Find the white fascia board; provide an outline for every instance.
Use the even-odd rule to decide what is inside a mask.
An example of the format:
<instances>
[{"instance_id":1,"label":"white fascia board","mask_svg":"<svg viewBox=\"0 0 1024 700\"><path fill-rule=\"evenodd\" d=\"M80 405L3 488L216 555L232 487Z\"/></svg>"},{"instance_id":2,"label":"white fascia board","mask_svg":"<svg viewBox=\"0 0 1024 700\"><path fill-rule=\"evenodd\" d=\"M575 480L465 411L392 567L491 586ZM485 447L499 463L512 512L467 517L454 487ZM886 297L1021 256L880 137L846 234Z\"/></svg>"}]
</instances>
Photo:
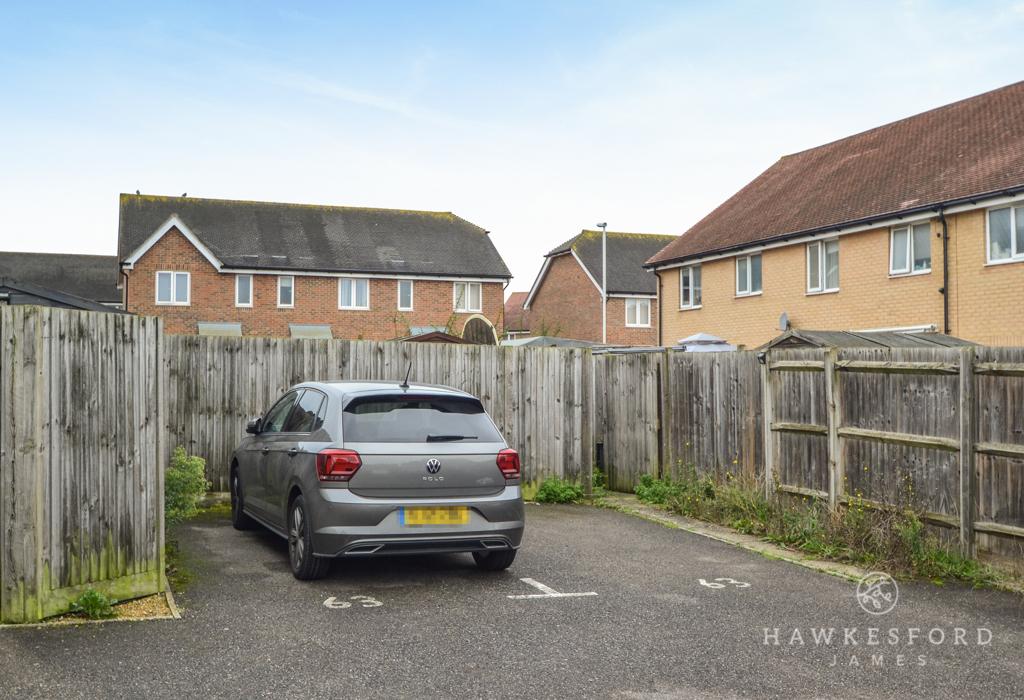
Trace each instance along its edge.
<instances>
[{"instance_id":1,"label":"white fascia board","mask_svg":"<svg viewBox=\"0 0 1024 700\"><path fill-rule=\"evenodd\" d=\"M213 253L176 215L172 215L167 221L152 234L121 263L123 269L132 269L135 263L167 233L174 227L195 247L214 268L220 271L222 267L222 263Z\"/></svg>"},{"instance_id":2,"label":"white fascia board","mask_svg":"<svg viewBox=\"0 0 1024 700\"><path fill-rule=\"evenodd\" d=\"M553 256L549 257L545 257L545 259L541 269L536 277L523 306L524 309L529 309L533 299L541 284L549 268L552 257L559 257L557 256Z\"/></svg>"},{"instance_id":3,"label":"white fascia board","mask_svg":"<svg viewBox=\"0 0 1024 700\"><path fill-rule=\"evenodd\" d=\"M602 292L602 288L601 286L583 263L574 250L570 250L571 254L592 282L600 295Z\"/></svg>"},{"instance_id":4,"label":"white fascia board","mask_svg":"<svg viewBox=\"0 0 1024 700\"><path fill-rule=\"evenodd\" d=\"M722 259L732 258L781 247L803 244L816 240L825 240L862 232L889 228L938 217L940 206L937 204L933 212L917 211L872 222L848 227L838 226L828 231L805 235L795 234L787 240L756 244L729 252L696 257L663 265L656 265L652 268L655 272ZM1024 200L1024 193L1015 195L986 198L979 198L973 202L942 208L942 212L947 216L974 210L991 208Z\"/></svg>"},{"instance_id":5,"label":"white fascia board","mask_svg":"<svg viewBox=\"0 0 1024 700\"><path fill-rule=\"evenodd\" d=\"M608 296L610 298L637 298L656 299L658 294L640 293L609 293Z\"/></svg>"},{"instance_id":6,"label":"white fascia board","mask_svg":"<svg viewBox=\"0 0 1024 700\"><path fill-rule=\"evenodd\" d=\"M247 274L258 275L310 277L350 278L361 279L367 278L382 279L399 279L461 282L498 283L512 279L503 277L483 278L485 277L432 275L425 274L351 273L343 273L324 271L312 271L281 268L222 268L217 271L223 274Z\"/></svg>"}]
</instances>

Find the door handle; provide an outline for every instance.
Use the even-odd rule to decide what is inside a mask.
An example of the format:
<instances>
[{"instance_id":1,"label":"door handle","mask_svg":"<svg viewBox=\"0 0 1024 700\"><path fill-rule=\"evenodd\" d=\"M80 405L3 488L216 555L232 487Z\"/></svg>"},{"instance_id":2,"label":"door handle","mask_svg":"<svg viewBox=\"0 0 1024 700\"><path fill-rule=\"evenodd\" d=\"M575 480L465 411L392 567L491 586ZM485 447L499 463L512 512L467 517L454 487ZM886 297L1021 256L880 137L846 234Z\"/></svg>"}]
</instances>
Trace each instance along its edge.
<instances>
[{"instance_id":1,"label":"door handle","mask_svg":"<svg viewBox=\"0 0 1024 700\"><path fill-rule=\"evenodd\" d=\"M266 447L266 446L262 448L261 451L263 455L267 455L269 452L269 447Z\"/></svg>"},{"instance_id":2,"label":"door handle","mask_svg":"<svg viewBox=\"0 0 1024 700\"><path fill-rule=\"evenodd\" d=\"M297 455L299 453L299 449L294 447L288 450L287 453L289 457L293 457Z\"/></svg>"}]
</instances>

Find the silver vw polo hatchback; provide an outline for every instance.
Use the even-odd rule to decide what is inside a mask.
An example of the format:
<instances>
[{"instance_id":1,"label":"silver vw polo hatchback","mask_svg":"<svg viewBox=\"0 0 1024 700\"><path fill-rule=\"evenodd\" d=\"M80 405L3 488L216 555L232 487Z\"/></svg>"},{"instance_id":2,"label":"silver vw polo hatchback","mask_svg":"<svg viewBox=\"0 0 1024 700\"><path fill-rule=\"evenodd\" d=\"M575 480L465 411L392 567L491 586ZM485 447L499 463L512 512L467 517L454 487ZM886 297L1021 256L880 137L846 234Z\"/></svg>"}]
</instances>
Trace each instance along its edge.
<instances>
[{"instance_id":1,"label":"silver vw polo hatchback","mask_svg":"<svg viewBox=\"0 0 1024 700\"><path fill-rule=\"evenodd\" d=\"M471 552L479 568L494 571L509 568L521 543L524 526L519 455L510 449L476 397L447 387L403 383L339 381L302 383L289 389L262 417L252 420L245 429L249 434L234 452L230 474L232 521L237 529L249 529L258 523L287 539L292 573L300 580L316 579L326 574L333 559L395 554Z\"/></svg>"}]
</instances>

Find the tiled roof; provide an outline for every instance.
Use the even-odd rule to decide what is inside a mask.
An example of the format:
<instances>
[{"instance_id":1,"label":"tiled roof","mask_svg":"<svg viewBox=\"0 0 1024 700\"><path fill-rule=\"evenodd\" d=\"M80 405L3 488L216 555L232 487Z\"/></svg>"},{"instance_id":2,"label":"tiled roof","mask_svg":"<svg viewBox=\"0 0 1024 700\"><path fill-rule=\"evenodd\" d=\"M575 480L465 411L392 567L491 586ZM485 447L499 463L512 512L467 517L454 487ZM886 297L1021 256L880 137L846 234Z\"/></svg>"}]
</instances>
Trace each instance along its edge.
<instances>
[{"instance_id":1,"label":"tiled roof","mask_svg":"<svg viewBox=\"0 0 1024 700\"><path fill-rule=\"evenodd\" d=\"M228 268L257 268L312 271L506 278L512 276L485 230L449 212L418 211L122 194L120 198L119 258L124 261L174 214Z\"/></svg>"},{"instance_id":2,"label":"tiled roof","mask_svg":"<svg viewBox=\"0 0 1024 700\"><path fill-rule=\"evenodd\" d=\"M951 104L821 146L784 157L649 260L649 264L664 264L804 233L814 233L843 225L933 208L939 205L1024 188L1024 81Z\"/></svg>"},{"instance_id":3,"label":"tiled roof","mask_svg":"<svg viewBox=\"0 0 1024 700\"><path fill-rule=\"evenodd\" d=\"M607 235L607 290L609 294L657 294L657 277L643 267L644 262L676 237L669 235L614 232L609 231ZM600 231L584 230L581 233L549 252L546 258L573 250L596 282L600 285L602 272L602 235Z\"/></svg>"},{"instance_id":4,"label":"tiled roof","mask_svg":"<svg viewBox=\"0 0 1024 700\"><path fill-rule=\"evenodd\" d=\"M105 303L120 303L123 298L118 286L120 274L116 256L106 255L62 254L21 252L0 252L0 276L98 302Z\"/></svg>"}]
</instances>

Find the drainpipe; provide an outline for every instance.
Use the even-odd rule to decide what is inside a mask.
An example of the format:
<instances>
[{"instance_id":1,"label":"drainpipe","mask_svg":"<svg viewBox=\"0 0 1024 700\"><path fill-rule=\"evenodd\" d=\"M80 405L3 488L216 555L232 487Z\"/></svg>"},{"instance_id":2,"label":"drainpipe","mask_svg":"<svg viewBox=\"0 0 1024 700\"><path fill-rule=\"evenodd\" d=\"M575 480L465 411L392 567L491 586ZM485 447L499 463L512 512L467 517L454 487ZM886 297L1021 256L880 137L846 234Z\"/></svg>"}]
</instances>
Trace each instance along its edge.
<instances>
[{"instance_id":1,"label":"drainpipe","mask_svg":"<svg viewBox=\"0 0 1024 700\"><path fill-rule=\"evenodd\" d=\"M948 253L949 245L948 223L943 210L939 209L939 220L942 227L941 235L942 239L943 261L943 274L942 287L939 291L943 296L943 332L950 335L949 306L949 295L948 291L949 279Z\"/></svg>"},{"instance_id":2,"label":"drainpipe","mask_svg":"<svg viewBox=\"0 0 1024 700\"><path fill-rule=\"evenodd\" d=\"M121 273L123 280L124 290L123 299L124 311L128 312L128 275L124 268L122 268Z\"/></svg>"}]
</instances>

